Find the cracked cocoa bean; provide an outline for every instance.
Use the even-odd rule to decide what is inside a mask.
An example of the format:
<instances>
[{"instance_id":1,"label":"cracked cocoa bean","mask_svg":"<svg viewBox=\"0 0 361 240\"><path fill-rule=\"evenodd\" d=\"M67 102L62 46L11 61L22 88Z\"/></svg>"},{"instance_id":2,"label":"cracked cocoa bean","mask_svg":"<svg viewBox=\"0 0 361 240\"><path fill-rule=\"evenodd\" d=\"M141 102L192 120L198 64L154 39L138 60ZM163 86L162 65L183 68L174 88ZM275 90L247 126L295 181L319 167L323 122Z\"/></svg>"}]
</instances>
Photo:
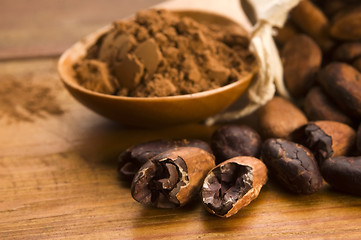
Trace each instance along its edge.
<instances>
[{"instance_id":1,"label":"cracked cocoa bean","mask_svg":"<svg viewBox=\"0 0 361 240\"><path fill-rule=\"evenodd\" d=\"M263 145L262 152L262 158L268 169L271 177L275 179L281 185L293 193L304 194L312 194L320 189L322 185L322 178L313 155L309 149L299 144L283 139L267 139Z\"/></svg>"},{"instance_id":2,"label":"cracked cocoa bean","mask_svg":"<svg viewBox=\"0 0 361 240\"><path fill-rule=\"evenodd\" d=\"M324 160L331 157L337 156L346 155L350 154L353 150L356 138L356 134L354 129L347 125L339 122L331 121L317 121L313 122L310 122L306 125L296 130L292 135L292 140L293 140L309 148L313 153L320 166Z\"/></svg>"},{"instance_id":3,"label":"cracked cocoa bean","mask_svg":"<svg viewBox=\"0 0 361 240\"><path fill-rule=\"evenodd\" d=\"M318 79L318 81L323 89L327 95L331 97L334 102L350 116L354 116L361 119L361 73L357 71L354 67L345 63L334 62L328 65L323 69L320 72Z\"/></svg>"},{"instance_id":4,"label":"cracked cocoa bean","mask_svg":"<svg viewBox=\"0 0 361 240\"><path fill-rule=\"evenodd\" d=\"M204 179L210 169L215 166L214 156L208 152L200 148L194 147L179 147L159 154L146 162L138 171L135 175L131 187L131 194L134 199L144 205L159 208L176 208L184 205L198 194Z\"/></svg>"},{"instance_id":5,"label":"cracked cocoa bean","mask_svg":"<svg viewBox=\"0 0 361 240\"><path fill-rule=\"evenodd\" d=\"M213 134L211 138L211 148L216 158L216 165L228 159L238 156L250 156L259 157L261 149L261 138L259 134L253 129L245 125L224 125L216 130Z\"/></svg>"},{"instance_id":6,"label":"cracked cocoa bean","mask_svg":"<svg viewBox=\"0 0 361 240\"><path fill-rule=\"evenodd\" d=\"M202 201L206 209L211 213L221 217L229 217L237 213L242 208L248 205L253 200L257 198L262 187L267 181L267 169L263 162L256 158L247 156L239 156L230 159L214 167L208 174L204 181L201 191Z\"/></svg>"},{"instance_id":7,"label":"cracked cocoa bean","mask_svg":"<svg viewBox=\"0 0 361 240\"><path fill-rule=\"evenodd\" d=\"M132 180L135 174L143 164L153 157L161 153L174 148L187 146L198 147L212 153L212 151L208 143L201 140L195 139L179 139L177 140L156 140L143 143L135 145L127 149L120 154L118 158L118 171L121 178L128 180Z\"/></svg>"},{"instance_id":8,"label":"cracked cocoa bean","mask_svg":"<svg viewBox=\"0 0 361 240\"><path fill-rule=\"evenodd\" d=\"M337 157L330 158L325 160L321 167L321 172L326 182L336 189L345 192L361 196L361 157L350 157L341 156Z\"/></svg>"}]
</instances>

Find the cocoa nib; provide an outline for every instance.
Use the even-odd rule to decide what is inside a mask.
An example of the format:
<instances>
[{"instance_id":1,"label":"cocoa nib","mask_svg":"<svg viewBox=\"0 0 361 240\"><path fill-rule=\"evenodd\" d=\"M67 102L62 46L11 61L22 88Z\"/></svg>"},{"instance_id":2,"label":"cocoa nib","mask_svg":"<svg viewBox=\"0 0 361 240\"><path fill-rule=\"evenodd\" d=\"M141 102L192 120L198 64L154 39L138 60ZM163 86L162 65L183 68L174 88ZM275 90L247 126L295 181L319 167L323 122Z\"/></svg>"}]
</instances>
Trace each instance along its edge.
<instances>
[{"instance_id":1,"label":"cocoa nib","mask_svg":"<svg viewBox=\"0 0 361 240\"><path fill-rule=\"evenodd\" d=\"M253 179L252 168L248 166L239 165L231 162L220 166L212 171L208 177L203 188L203 202L211 209L219 215L224 215L231 209L238 199L245 195L253 186Z\"/></svg>"},{"instance_id":2,"label":"cocoa nib","mask_svg":"<svg viewBox=\"0 0 361 240\"><path fill-rule=\"evenodd\" d=\"M292 192L302 194L310 194L319 190L322 185L322 178L313 155L310 150L303 146L283 139L269 139L265 141L262 150L262 159L268 168L271 176L285 188Z\"/></svg>"},{"instance_id":3,"label":"cocoa nib","mask_svg":"<svg viewBox=\"0 0 361 240\"><path fill-rule=\"evenodd\" d=\"M348 157L341 156L337 157L330 158L325 160L321 167L321 172L326 182L327 182L334 188L344 192L361 196L361 157Z\"/></svg>"},{"instance_id":4,"label":"cocoa nib","mask_svg":"<svg viewBox=\"0 0 361 240\"><path fill-rule=\"evenodd\" d=\"M242 208L248 205L253 200L257 198L262 187L267 181L267 169L263 162L256 158L248 156L238 156L221 163L212 169L204 180L201 192L202 200L205 207L210 213L222 217L229 217L237 213Z\"/></svg>"},{"instance_id":5,"label":"cocoa nib","mask_svg":"<svg viewBox=\"0 0 361 240\"><path fill-rule=\"evenodd\" d=\"M131 181L136 173L143 164L153 157L161 153L173 148L188 146L198 147L210 153L212 153L210 146L205 142L201 140L195 139L179 139L175 140L156 140L143 143L135 145L127 149L120 154L118 158L118 171L121 178L126 179Z\"/></svg>"},{"instance_id":6,"label":"cocoa nib","mask_svg":"<svg viewBox=\"0 0 361 240\"><path fill-rule=\"evenodd\" d=\"M174 208L182 206L198 193L204 178L209 170L215 165L214 160L214 156L205 150L195 147L181 147L177 148L171 149L156 156L144 164L135 175L131 187L131 192L134 199L139 202L145 205L160 208Z\"/></svg>"}]
</instances>

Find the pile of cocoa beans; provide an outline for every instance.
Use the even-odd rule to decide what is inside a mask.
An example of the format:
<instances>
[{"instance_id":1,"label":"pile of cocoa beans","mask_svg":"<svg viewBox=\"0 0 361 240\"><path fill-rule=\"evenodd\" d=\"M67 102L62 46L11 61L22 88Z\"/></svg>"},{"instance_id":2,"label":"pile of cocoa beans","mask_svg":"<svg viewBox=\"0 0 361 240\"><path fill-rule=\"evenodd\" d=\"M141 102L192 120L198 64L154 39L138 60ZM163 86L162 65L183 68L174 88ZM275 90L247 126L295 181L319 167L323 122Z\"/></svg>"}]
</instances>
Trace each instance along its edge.
<instances>
[{"instance_id":1,"label":"pile of cocoa beans","mask_svg":"<svg viewBox=\"0 0 361 240\"><path fill-rule=\"evenodd\" d=\"M270 173L277 181L290 190L297 193L315 193L322 185L322 178L336 189L356 195L361 195L361 68L361 2L354 0L332 0L326 1L316 0L312 1L302 0L289 14L288 20L282 29L277 29L275 40L279 48L284 70L284 82L292 98L287 100L277 96L260 108L257 114L259 121L260 133L265 141L262 150L262 159L266 164Z\"/></svg>"}]
</instances>

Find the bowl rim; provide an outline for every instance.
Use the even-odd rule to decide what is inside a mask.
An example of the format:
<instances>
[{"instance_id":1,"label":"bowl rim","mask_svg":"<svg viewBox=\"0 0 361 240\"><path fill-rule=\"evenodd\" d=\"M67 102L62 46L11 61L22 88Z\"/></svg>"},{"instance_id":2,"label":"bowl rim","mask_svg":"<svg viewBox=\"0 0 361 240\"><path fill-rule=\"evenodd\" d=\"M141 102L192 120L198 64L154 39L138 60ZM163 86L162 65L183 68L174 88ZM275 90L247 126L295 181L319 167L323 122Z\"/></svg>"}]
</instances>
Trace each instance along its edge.
<instances>
[{"instance_id":1,"label":"bowl rim","mask_svg":"<svg viewBox=\"0 0 361 240\"><path fill-rule=\"evenodd\" d=\"M74 65L66 64L64 63L70 60L73 64L78 60L85 56L85 52L88 47L96 42L100 36L108 31L113 27L112 22L87 35L72 45L62 53L58 61L57 68L61 80L65 85L85 94L114 100L139 101L149 101L180 100L201 98L219 93L248 81L252 81L252 79L256 74L258 70L258 65L256 64L252 66L252 70L245 73L241 73L241 78L236 81L217 88L199 92L187 94L170 96L156 97L137 97L121 96L102 93L90 90L77 83L75 77L68 73L67 69ZM245 30L243 26L226 16L221 14L203 10L183 9L170 10L166 9L165 10L177 13L200 13L217 16L231 22L236 25ZM135 16L133 16L121 19L119 20L128 20L133 18ZM77 49L76 55L72 53L75 49Z\"/></svg>"}]
</instances>

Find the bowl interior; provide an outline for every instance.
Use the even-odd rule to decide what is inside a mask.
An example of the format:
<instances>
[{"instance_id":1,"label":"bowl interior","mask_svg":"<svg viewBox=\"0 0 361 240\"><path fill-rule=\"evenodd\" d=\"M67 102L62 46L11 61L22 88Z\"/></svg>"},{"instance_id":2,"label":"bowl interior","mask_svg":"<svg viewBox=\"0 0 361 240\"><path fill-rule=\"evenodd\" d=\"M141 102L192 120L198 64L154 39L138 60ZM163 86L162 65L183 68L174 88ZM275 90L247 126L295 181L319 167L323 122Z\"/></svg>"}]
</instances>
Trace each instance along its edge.
<instances>
[{"instance_id":1,"label":"bowl interior","mask_svg":"<svg viewBox=\"0 0 361 240\"><path fill-rule=\"evenodd\" d=\"M245 73L242 78L235 82L219 88L192 94L164 97L129 97L109 95L91 91L79 85L75 77L75 73L73 69L73 65L85 56L88 48L95 43L98 38L113 27L108 25L89 35L75 44L63 53L59 60L58 67L58 71L65 86L72 96L85 106L103 116L113 120L122 124L139 127L145 127L164 126L201 121L224 110L232 104L248 87L252 78L257 70L255 66L254 71ZM226 17L211 13L200 11L192 11L183 10L181 11L172 11L180 15L192 17L198 21L210 24L220 24L226 27L237 26L240 31L245 32L242 27Z\"/></svg>"}]
</instances>

